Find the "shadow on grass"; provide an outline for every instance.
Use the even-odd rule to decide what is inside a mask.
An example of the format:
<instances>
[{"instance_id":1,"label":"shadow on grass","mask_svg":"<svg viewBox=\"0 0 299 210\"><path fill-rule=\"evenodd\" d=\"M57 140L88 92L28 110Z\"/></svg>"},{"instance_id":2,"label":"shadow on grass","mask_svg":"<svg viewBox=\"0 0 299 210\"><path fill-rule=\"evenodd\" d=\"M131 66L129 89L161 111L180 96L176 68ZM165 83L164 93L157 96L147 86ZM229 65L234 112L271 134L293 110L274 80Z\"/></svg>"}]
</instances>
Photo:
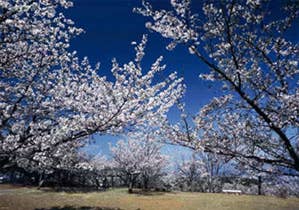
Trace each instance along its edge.
<instances>
[{"instance_id":1,"label":"shadow on grass","mask_svg":"<svg viewBox=\"0 0 299 210\"><path fill-rule=\"evenodd\" d=\"M40 188L41 191L48 192L58 192L75 193L80 193L97 192L102 192L106 190L104 189L87 188L79 188L73 187L75 188L70 187L66 187L52 188L47 187L43 188Z\"/></svg>"},{"instance_id":2,"label":"shadow on grass","mask_svg":"<svg viewBox=\"0 0 299 210\"><path fill-rule=\"evenodd\" d=\"M63 207L59 207L43 208L37 208L34 210L123 210L119 208L103 207L91 207L85 206L79 207L69 206L65 206Z\"/></svg>"},{"instance_id":3,"label":"shadow on grass","mask_svg":"<svg viewBox=\"0 0 299 210\"><path fill-rule=\"evenodd\" d=\"M148 190L144 190L134 189L132 193L129 194L133 194L143 196L161 196L167 193L172 193L174 192L158 191Z\"/></svg>"}]
</instances>

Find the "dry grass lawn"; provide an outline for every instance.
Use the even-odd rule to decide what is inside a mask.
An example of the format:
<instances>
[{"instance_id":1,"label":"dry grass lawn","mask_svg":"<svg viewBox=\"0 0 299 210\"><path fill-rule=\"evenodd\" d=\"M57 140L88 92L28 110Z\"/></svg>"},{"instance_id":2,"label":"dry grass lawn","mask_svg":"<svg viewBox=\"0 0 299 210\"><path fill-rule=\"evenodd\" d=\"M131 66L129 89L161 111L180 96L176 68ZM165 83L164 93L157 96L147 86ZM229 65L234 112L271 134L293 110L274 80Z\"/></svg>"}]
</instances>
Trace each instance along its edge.
<instances>
[{"instance_id":1,"label":"dry grass lawn","mask_svg":"<svg viewBox=\"0 0 299 210\"><path fill-rule=\"evenodd\" d=\"M46 189L42 190L37 190L36 188L14 187L7 185L0 185L0 210L299 210L299 198L293 198L285 199L274 197L260 196L215 194L203 193L185 193L181 192L173 193L160 193L147 195L133 194L127 194L126 189L117 189L104 192L74 193L46 191Z\"/></svg>"}]
</instances>

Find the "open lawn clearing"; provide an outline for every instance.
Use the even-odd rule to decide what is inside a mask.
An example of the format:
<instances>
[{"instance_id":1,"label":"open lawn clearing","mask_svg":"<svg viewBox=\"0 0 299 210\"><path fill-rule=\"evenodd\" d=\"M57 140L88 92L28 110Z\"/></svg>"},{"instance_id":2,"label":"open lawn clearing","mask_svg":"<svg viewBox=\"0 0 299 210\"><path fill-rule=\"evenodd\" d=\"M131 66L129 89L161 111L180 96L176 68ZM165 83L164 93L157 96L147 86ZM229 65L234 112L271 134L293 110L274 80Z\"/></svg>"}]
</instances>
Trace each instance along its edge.
<instances>
[{"instance_id":1,"label":"open lawn clearing","mask_svg":"<svg viewBox=\"0 0 299 210\"><path fill-rule=\"evenodd\" d=\"M294 198L284 199L275 197L261 196L237 195L198 193L185 193L181 192L171 193L153 193L148 195L134 194L127 194L126 189L117 189L104 192L71 193L67 192L54 192L47 190L38 190L35 188L30 188L22 187L16 188L6 185L0 185L0 210L93 210L144 210L295 210L299 209L299 198Z\"/></svg>"}]
</instances>

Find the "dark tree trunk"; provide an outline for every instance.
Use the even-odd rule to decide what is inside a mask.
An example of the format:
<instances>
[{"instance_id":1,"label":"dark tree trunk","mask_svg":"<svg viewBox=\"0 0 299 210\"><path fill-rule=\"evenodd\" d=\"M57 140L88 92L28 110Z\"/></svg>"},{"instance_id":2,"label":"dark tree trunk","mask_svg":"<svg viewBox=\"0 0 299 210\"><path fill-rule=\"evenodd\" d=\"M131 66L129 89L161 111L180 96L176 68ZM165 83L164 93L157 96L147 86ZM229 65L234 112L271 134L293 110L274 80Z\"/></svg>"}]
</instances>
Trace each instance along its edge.
<instances>
[{"instance_id":1,"label":"dark tree trunk","mask_svg":"<svg viewBox=\"0 0 299 210\"><path fill-rule=\"evenodd\" d=\"M106 175L103 180L103 188L106 189L108 188L108 181Z\"/></svg>"},{"instance_id":2,"label":"dark tree trunk","mask_svg":"<svg viewBox=\"0 0 299 210\"><path fill-rule=\"evenodd\" d=\"M111 186L113 189L114 185L114 176L111 176Z\"/></svg>"},{"instance_id":3,"label":"dark tree trunk","mask_svg":"<svg viewBox=\"0 0 299 210\"><path fill-rule=\"evenodd\" d=\"M98 190L100 188L100 184L97 176L94 177L97 188Z\"/></svg>"},{"instance_id":4,"label":"dark tree trunk","mask_svg":"<svg viewBox=\"0 0 299 210\"><path fill-rule=\"evenodd\" d=\"M133 182L131 181L129 181L128 193L132 193L133 191Z\"/></svg>"},{"instance_id":5,"label":"dark tree trunk","mask_svg":"<svg viewBox=\"0 0 299 210\"><path fill-rule=\"evenodd\" d=\"M148 176L144 175L143 178L143 188L144 190L148 190L149 188L148 184L149 186L149 180Z\"/></svg>"},{"instance_id":6,"label":"dark tree trunk","mask_svg":"<svg viewBox=\"0 0 299 210\"><path fill-rule=\"evenodd\" d=\"M38 188L39 189L42 187L45 181L45 175L46 174L43 173L39 174Z\"/></svg>"},{"instance_id":7,"label":"dark tree trunk","mask_svg":"<svg viewBox=\"0 0 299 210\"><path fill-rule=\"evenodd\" d=\"M134 181L134 175L130 174L129 177L128 194L129 193L133 193Z\"/></svg>"},{"instance_id":8,"label":"dark tree trunk","mask_svg":"<svg viewBox=\"0 0 299 210\"><path fill-rule=\"evenodd\" d=\"M262 195L262 180L261 176L258 176L258 195Z\"/></svg>"}]
</instances>

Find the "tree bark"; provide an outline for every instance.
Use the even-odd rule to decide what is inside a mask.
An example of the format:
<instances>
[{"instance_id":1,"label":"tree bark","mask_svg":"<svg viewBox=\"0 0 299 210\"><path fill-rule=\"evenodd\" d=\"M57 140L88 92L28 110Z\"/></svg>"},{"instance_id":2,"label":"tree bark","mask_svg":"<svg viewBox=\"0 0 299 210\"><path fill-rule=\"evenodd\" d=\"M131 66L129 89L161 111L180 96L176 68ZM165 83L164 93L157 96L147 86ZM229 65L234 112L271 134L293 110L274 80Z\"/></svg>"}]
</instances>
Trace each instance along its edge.
<instances>
[{"instance_id":1,"label":"tree bark","mask_svg":"<svg viewBox=\"0 0 299 210\"><path fill-rule=\"evenodd\" d=\"M262 195L262 180L261 176L258 176L258 195Z\"/></svg>"}]
</instances>

